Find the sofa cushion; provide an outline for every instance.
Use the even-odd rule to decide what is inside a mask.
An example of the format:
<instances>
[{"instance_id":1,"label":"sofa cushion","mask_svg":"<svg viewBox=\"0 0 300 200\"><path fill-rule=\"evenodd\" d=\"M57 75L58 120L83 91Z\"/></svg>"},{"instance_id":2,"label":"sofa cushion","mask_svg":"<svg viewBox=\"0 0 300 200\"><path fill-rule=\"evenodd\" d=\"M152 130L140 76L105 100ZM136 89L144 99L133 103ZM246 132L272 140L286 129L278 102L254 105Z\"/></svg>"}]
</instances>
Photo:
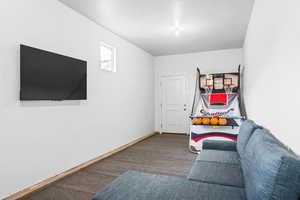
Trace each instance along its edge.
<instances>
[{"instance_id":1,"label":"sofa cushion","mask_svg":"<svg viewBox=\"0 0 300 200\"><path fill-rule=\"evenodd\" d=\"M241 170L240 165L236 165L221 163L213 162L199 161L195 161L188 177L189 180L197 181L202 182L213 184L217 184L222 185L238 187L244 187L243 175L242 174Z\"/></svg>"},{"instance_id":2,"label":"sofa cushion","mask_svg":"<svg viewBox=\"0 0 300 200\"><path fill-rule=\"evenodd\" d=\"M285 156L281 158L281 164L280 169L277 175L275 185L273 191L272 197L274 200L289 199L300 199L300 158L295 156Z\"/></svg>"},{"instance_id":3,"label":"sofa cushion","mask_svg":"<svg viewBox=\"0 0 300 200\"><path fill-rule=\"evenodd\" d=\"M239 155L237 152L233 151L228 151L210 150L204 150L206 151L202 151L197 157L196 160L201 161L205 161L221 163L234 164L240 165Z\"/></svg>"},{"instance_id":4,"label":"sofa cushion","mask_svg":"<svg viewBox=\"0 0 300 200\"><path fill-rule=\"evenodd\" d=\"M209 184L191 181L190 181L183 177L167 176L155 174L150 174L133 171L129 171L120 176L109 185L95 195L91 200L230 200L246 200L243 188L239 188Z\"/></svg>"},{"instance_id":5,"label":"sofa cushion","mask_svg":"<svg viewBox=\"0 0 300 200\"><path fill-rule=\"evenodd\" d=\"M241 158L243 156L245 147L248 141L253 133L255 129L259 128L263 128L262 127L256 124L252 121L251 120L247 120L243 122L240 127L238 136L237 141L237 150Z\"/></svg>"},{"instance_id":6,"label":"sofa cushion","mask_svg":"<svg viewBox=\"0 0 300 200\"><path fill-rule=\"evenodd\" d=\"M202 146L203 150L213 150L230 151L236 151L236 147L237 143L234 141L217 140L204 140Z\"/></svg>"},{"instance_id":7,"label":"sofa cushion","mask_svg":"<svg viewBox=\"0 0 300 200\"><path fill-rule=\"evenodd\" d=\"M249 141L245 149L245 156L241 158L241 164L244 176L247 199L263 200L268 199L276 200L289 199L297 199L300 195L300 162L299 158L285 148L271 135L264 129L256 129Z\"/></svg>"}]
</instances>

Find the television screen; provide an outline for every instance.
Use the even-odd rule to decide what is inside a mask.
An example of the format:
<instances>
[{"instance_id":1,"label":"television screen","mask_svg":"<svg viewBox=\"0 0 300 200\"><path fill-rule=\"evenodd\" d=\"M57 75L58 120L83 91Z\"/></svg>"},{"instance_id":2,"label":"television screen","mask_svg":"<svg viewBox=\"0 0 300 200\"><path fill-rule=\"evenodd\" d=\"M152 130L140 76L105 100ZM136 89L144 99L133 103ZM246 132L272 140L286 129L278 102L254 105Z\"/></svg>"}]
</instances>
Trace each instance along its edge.
<instances>
[{"instance_id":1,"label":"television screen","mask_svg":"<svg viewBox=\"0 0 300 200\"><path fill-rule=\"evenodd\" d=\"M77 59L34 48L23 45L22 44L20 47L20 100L83 100L87 99L87 62L82 60Z\"/></svg>"}]
</instances>

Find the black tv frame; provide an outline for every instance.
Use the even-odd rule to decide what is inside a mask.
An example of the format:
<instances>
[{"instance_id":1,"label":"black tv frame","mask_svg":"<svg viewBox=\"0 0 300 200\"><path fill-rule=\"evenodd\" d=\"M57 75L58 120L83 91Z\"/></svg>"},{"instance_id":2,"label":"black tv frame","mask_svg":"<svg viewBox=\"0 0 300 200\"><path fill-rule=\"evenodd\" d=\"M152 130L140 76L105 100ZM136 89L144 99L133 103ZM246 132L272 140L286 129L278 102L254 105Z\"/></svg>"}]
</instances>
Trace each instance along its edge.
<instances>
[{"instance_id":1,"label":"black tv frame","mask_svg":"<svg viewBox=\"0 0 300 200\"><path fill-rule=\"evenodd\" d=\"M20 101L59 101L78 100L87 100L87 62L88 61L82 60L68 56L45 50L37 48L22 44L20 44L20 84L19 97ZM38 99L24 98L24 96L22 94L22 76L21 72L22 68L22 58L21 49L25 47L26 48L32 48L32 49L47 53L57 56L78 61L83 63L83 67L85 68L85 74L84 78L85 84L85 94L83 98L74 98L76 99L70 98L44 98Z\"/></svg>"}]
</instances>

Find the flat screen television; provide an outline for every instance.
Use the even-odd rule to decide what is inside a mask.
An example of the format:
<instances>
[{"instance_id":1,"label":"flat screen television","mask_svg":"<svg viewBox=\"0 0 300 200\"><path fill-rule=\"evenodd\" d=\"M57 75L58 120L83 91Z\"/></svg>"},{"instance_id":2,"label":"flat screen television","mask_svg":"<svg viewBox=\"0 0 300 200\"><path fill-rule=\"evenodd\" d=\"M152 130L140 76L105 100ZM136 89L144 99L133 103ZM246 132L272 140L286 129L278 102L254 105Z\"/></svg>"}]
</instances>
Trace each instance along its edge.
<instances>
[{"instance_id":1,"label":"flat screen television","mask_svg":"<svg viewBox=\"0 0 300 200\"><path fill-rule=\"evenodd\" d=\"M61 55L47 51L31 47L24 45L20 45L20 100L83 100L87 99L87 62L85 61Z\"/></svg>"}]
</instances>

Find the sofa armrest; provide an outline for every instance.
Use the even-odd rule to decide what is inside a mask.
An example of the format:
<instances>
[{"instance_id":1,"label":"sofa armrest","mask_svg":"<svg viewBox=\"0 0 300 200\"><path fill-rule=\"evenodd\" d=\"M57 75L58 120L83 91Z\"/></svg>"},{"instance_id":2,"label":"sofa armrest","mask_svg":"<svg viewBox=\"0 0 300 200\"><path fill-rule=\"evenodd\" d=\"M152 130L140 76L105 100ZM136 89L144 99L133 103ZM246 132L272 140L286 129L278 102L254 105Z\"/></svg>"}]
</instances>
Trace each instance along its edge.
<instances>
[{"instance_id":1,"label":"sofa armrest","mask_svg":"<svg viewBox=\"0 0 300 200\"><path fill-rule=\"evenodd\" d=\"M213 140L204 140L202 146L203 150L215 150L232 151L237 151L236 146L236 142L230 141Z\"/></svg>"}]
</instances>

